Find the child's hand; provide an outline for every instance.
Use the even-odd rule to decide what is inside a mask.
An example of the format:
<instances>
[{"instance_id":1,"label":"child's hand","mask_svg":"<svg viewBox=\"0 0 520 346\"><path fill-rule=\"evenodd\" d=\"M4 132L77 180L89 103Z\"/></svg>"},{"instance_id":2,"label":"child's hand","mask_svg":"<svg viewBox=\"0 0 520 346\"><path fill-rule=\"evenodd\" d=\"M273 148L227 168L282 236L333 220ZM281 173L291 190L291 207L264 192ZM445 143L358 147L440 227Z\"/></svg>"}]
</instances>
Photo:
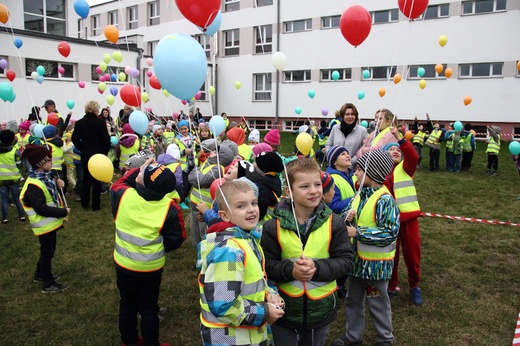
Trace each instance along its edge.
<instances>
[{"instance_id":1,"label":"child's hand","mask_svg":"<svg viewBox=\"0 0 520 346\"><path fill-rule=\"evenodd\" d=\"M196 205L196 209L202 214L204 214L205 211L209 209L205 203L204 202L200 202Z\"/></svg>"},{"instance_id":2,"label":"child's hand","mask_svg":"<svg viewBox=\"0 0 520 346\"><path fill-rule=\"evenodd\" d=\"M347 232L349 237L354 238L356 236L357 230L356 228L351 226L347 226Z\"/></svg>"},{"instance_id":3,"label":"child's hand","mask_svg":"<svg viewBox=\"0 0 520 346\"><path fill-rule=\"evenodd\" d=\"M306 258L302 255L294 263L293 269L292 273L294 278L301 281L310 281L312 278L316 270L313 259Z\"/></svg>"},{"instance_id":4,"label":"child's hand","mask_svg":"<svg viewBox=\"0 0 520 346\"><path fill-rule=\"evenodd\" d=\"M283 309L271 303L269 303L267 304L268 310L268 314L267 323L270 324L274 323L275 322L285 314L283 313L285 313Z\"/></svg>"},{"instance_id":5,"label":"child's hand","mask_svg":"<svg viewBox=\"0 0 520 346\"><path fill-rule=\"evenodd\" d=\"M70 208L66 208L67 212L67 215L71 214L70 213Z\"/></svg>"},{"instance_id":6,"label":"child's hand","mask_svg":"<svg viewBox=\"0 0 520 346\"><path fill-rule=\"evenodd\" d=\"M57 179L56 183L58 188L60 188L60 189L64 187L65 185L63 180L59 179Z\"/></svg>"},{"instance_id":7,"label":"child's hand","mask_svg":"<svg viewBox=\"0 0 520 346\"><path fill-rule=\"evenodd\" d=\"M197 220L200 222L204 222L203 214L199 212L197 212Z\"/></svg>"},{"instance_id":8,"label":"child's hand","mask_svg":"<svg viewBox=\"0 0 520 346\"><path fill-rule=\"evenodd\" d=\"M391 128L390 126L390 131L394 136L397 140L398 142L401 138L401 135L398 128L396 126L392 126Z\"/></svg>"},{"instance_id":9,"label":"child's hand","mask_svg":"<svg viewBox=\"0 0 520 346\"><path fill-rule=\"evenodd\" d=\"M357 214L357 211L353 209L349 209L346 213L346 216L345 221L350 222L352 221Z\"/></svg>"}]
</instances>

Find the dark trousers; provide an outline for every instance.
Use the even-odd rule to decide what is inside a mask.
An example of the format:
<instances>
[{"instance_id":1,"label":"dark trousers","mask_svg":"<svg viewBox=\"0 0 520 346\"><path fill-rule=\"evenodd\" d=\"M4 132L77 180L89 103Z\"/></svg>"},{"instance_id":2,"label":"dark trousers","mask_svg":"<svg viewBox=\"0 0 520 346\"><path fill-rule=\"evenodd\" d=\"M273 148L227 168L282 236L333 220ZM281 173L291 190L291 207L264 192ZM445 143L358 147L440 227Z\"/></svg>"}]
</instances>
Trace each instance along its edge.
<instances>
[{"instance_id":1,"label":"dark trousers","mask_svg":"<svg viewBox=\"0 0 520 346\"><path fill-rule=\"evenodd\" d=\"M424 147L418 144L414 144L413 146L417 153L419 158L418 162L418 166L421 167L421 164L423 156L422 152L423 148Z\"/></svg>"},{"instance_id":2,"label":"dark trousers","mask_svg":"<svg viewBox=\"0 0 520 346\"><path fill-rule=\"evenodd\" d=\"M470 171L471 167L471 163L473 158L474 152L472 151L468 152L464 152L462 153L461 168L464 171Z\"/></svg>"},{"instance_id":3,"label":"dark trousers","mask_svg":"<svg viewBox=\"0 0 520 346\"><path fill-rule=\"evenodd\" d=\"M158 314L159 310L158 303L162 273L162 270L158 275L142 277L129 274L116 269L117 277L117 285L120 295L119 328L121 336L121 340L123 344L135 344L138 338L137 324L138 326L137 315L139 312L141 316L141 330L144 343L144 346L159 346L159 319Z\"/></svg>"},{"instance_id":4,"label":"dark trousers","mask_svg":"<svg viewBox=\"0 0 520 346\"><path fill-rule=\"evenodd\" d=\"M79 195L81 195L81 191L83 183L84 176L83 171L83 166L81 163L77 162L75 162L76 177L77 177L76 181L76 185L74 191Z\"/></svg>"},{"instance_id":5,"label":"dark trousers","mask_svg":"<svg viewBox=\"0 0 520 346\"><path fill-rule=\"evenodd\" d=\"M488 154L488 158L487 169L488 171L492 171L496 172L498 169L498 155L494 154Z\"/></svg>"},{"instance_id":6,"label":"dark trousers","mask_svg":"<svg viewBox=\"0 0 520 346\"><path fill-rule=\"evenodd\" d=\"M43 282L43 288L50 286L53 282L52 265L52 259L54 255L56 249L56 245L57 231L53 231L39 236L38 239L40 243L40 257L37 264L36 269L34 276L36 280L36 278L42 278Z\"/></svg>"},{"instance_id":7,"label":"dark trousers","mask_svg":"<svg viewBox=\"0 0 520 346\"><path fill-rule=\"evenodd\" d=\"M430 169L431 171L438 170L439 168L440 150L441 149L430 148Z\"/></svg>"},{"instance_id":8,"label":"dark trousers","mask_svg":"<svg viewBox=\"0 0 520 346\"><path fill-rule=\"evenodd\" d=\"M181 196L182 200L183 203L188 196L189 198L189 193L191 188L191 184L189 183L188 178L189 172L185 171L182 172L183 182L183 195Z\"/></svg>"},{"instance_id":9,"label":"dark trousers","mask_svg":"<svg viewBox=\"0 0 520 346\"><path fill-rule=\"evenodd\" d=\"M84 209L86 209L89 207L91 195L91 189L92 191L92 211L100 210L101 183L101 182L92 177L88 169L83 169L83 181L81 185L81 190L80 194L81 198L81 204ZM88 161L91 157L82 157L81 161L84 168L88 168Z\"/></svg>"}]
</instances>

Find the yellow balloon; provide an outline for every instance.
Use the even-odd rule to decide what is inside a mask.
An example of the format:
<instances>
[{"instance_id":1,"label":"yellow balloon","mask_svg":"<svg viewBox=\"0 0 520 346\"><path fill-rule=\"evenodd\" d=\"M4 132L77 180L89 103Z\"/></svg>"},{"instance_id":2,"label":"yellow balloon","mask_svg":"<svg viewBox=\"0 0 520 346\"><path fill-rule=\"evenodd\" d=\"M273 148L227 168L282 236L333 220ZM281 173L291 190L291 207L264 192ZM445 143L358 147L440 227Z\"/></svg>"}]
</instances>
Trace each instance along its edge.
<instances>
[{"instance_id":1,"label":"yellow balloon","mask_svg":"<svg viewBox=\"0 0 520 346\"><path fill-rule=\"evenodd\" d=\"M115 101L115 97L112 95L108 95L106 99L106 100L109 105L113 105L114 101Z\"/></svg>"},{"instance_id":2,"label":"yellow balloon","mask_svg":"<svg viewBox=\"0 0 520 346\"><path fill-rule=\"evenodd\" d=\"M110 54L106 53L103 56L103 61L107 64L111 61L111 57Z\"/></svg>"},{"instance_id":3,"label":"yellow balloon","mask_svg":"<svg viewBox=\"0 0 520 346\"><path fill-rule=\"evenodd\" d=\"M120 72L118 75L118 80L121 81L125 81L126 79L126 74L124 72Z\"/></svg>"},{"instance_id":4,"label":"yellow balloon","mask_svg":"<svg viewBox=\"0 0 520 346\"><path fill-rule=\"evenodd\" d=\"M145 103L149 100L149 96L147 92L142 92L141 94L141 98L144 103Z\"/></svg>"},{"instance_id":5,"label":"yellow balloon","mask_svg":"<svg viewBox=\"0 0 520 346\"><path fill-rule=\"evenodd\" d=\"M423 89L425 88L427 83L425 83L427 82L423 79L419 81L419 86L422 90Z\"/></svg>"},{"instance_id":6,"label":"yellow balloon","mask_svg":"<svg viewBox=\"0 0 520 346\"><path fill-rule=\"evenodd\" d=\"M299 152L300 152L305 156L309 154L311 150L313 145L313 141L311 135L305 132L303 132L298 135L296 139L296 146Z\"/></svg>"},{"instance_id":7,"label":"yellow balloon","mask_svg":"<svg viewBox=\"0 0 520 346\"><path fill-rule=\"evenodd\" d=\"M169 96L169 92L167 90L163 89L162 92L164 96Z\"/></svg>"},{"instance_id":8,"label":"yellow balloon","mask_svg":"<svg viewBox=\"0 0 520 346\"><path fill-rule=\"evenodd\" d=\"M99 66L102 72L105 72L107 68L107 65L104 61L100 63Z\"/></svg>"},{"instance_id":9,"label":"yellow balloon","mask_svg":"<svg viewBox=\"0 0 520 346\"><path fill-rule=\"evenodd\" d=\"M235 87L236 89L240 89L241 85L241 82L240 81L236 81L235 83Z\"/></svg>"},{"instance_id":10,"label":"yellow balloon","mask_svg":"<svg viewBox=\"0 0 520 346\"><path fill-rule=\"evenodd\" d=\"M123 60L123 56L121 52L119 51L115 51L112 53L112 57L115 61L120 62Z\"/></svg>"},{"instance_id":11,"label":"yellow balloon","mask_svg":"<svg viewBox=\"0 0 520 346\"><path fill-rule=\"evenodd\" d=\"M89 159L88 164L88 169L91 175L96 179L102 182L111 182L113 177L114 169L112 162L106 155L100 154L95 154Z\"/></svg>"},{"instance_id":12,"label":"yellow balloon","mask_svg":"<svg viewBox=\"0 0 520 346\"><path fill-rule=\"evenodd\" d=\"M105 91L106 89L106 83L102 82L101 81L98 85L98 89L102 91Z\"/></svg>"},{"instance_id":13,"label":"yellow balloon","mask_svg":"<svg viewBox=\"0 0 520 346\"><path fill-rule=\"evenodd\" d=\"M445 35L441 35L438 40L439 45L442 47L443 47L447 44L448 40L447 36Z\"/></svg>"},{"instance_id":14,"label":"yellow balloon","mask_svg":"<svg viewBox=\"0 0 520 346\"><path fill-rule=\"evenodd\" d=\"M209 91L211 96L212 94L212 97L215 93L215 87L213 86L209 86Z\"/></svg>"}]
</instances>

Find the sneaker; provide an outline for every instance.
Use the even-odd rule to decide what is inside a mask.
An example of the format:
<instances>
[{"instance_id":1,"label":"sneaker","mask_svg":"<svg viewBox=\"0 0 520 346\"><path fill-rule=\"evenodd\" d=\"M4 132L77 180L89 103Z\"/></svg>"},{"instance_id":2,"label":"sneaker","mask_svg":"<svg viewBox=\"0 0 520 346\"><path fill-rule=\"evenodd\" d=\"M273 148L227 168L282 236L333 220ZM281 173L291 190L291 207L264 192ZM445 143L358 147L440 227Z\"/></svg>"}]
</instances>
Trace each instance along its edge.
<instances>
[{"instance_id":1,"label":"sneaker","mask_svg":"<svg viewBox=\"0 0 520 346\"><path fill-rule=\"evenodd\" d=\"M18 220L21 222L25 222L26 220L25 216L20 216L22 217L18 217Z\"/></svg>"},{"instance_id":2,"label":"sneaker","mask_svg":"<svg viewBox=\"0 0 520 346\"><path fill-rule=\"evenodd\" d=\"M158 314L161 315L167 312L168 310L168 308L166 307L160 307L159 310Z\"/></svg>"},{"instance_id":3,"label":"sneaker","mask_svg":"<svg viewBox=\"0 0 520 346\"><path fill-rule=\"evenodd\" d=\"M143 346L144 342L142 336L139 336L136 342L137 343L129 344L122 344L122 346Z\"/></svg>"},{"instance_id":4,"label":"sneaker","mask_svg":"<svg viewBox=\"0 0 520 346\"><path fill-rule=\"evenodd\" d=\"M61 292L69 288L69 286L55 282L54 283L47 287L44 287L42 290L43 293L56 293Z\"/></svg>"},{"instance_id":5,"label":"sneaker","mask_svg":"<svg viewBox=\"0 0 520 346\"><path fill-rule=\"evenodd\" d=\"M400 287L396 287L395 290L387 290L388 296L391 298L395 298L398 294L400 291Z\"/></svg>"},{"instance_id":6,"label":"sneaker","mask_svg":"<svg viewBox=\"0 0 520 346\"><path fill-rule=\"evenodd\" d=\"M331 346L343 346L356 345L360 345L363 343L359 342L354 342L349 340L346 336L347 335L342 335L342 336L332 341Z\"/></svg>"},{"instance_id":7,"label":"sneaker","mask_svg":"<svg viewBox=\"0 0 520 346\"><path fill-rule=\"evenodd\" d=\"M8 223L8 219L3 219L1 222L1 224L7 224Z\"/></svg>"},{"instance_id":8,"label":"sneaker","mask_svg":"<svg viewBox=\"0 0 520 346\"><path fill-rule=\"evenodd\" d=\"M184 203L186 202L181 202L179 206L180 206L182 210L187 210L191 209Z\"/></svg>"},{"instance_id":9,"label":"sneaker","mask_svg":"<svg viewBox=\"0 0 520 346\"><path fill-rule=\"evenodd\" d=\"M490 175L495 176L499 175L498 174L497 172L494 172Z\"/></svg>"},{"instance_id":10,"label":"sneaker","mask_svg":"<svg viewBox=\"0 0 520 346\"><path fill-rule=\"evenodd\" d=\"M73 197L75 201L81 201L81 199L80 195L77 193L75 191L73 196L75 197Z\"/></svg>"},{"instance_id":11,"label":"sneaker","mask_svg":"<svg viewBox=\"0 0 520 346\"><path fill-rule=\"evenodd\" d=\"M410 289L411 299L412 303L417 306L423 305L422 304L423 302L420 289L419 287L415 287Z\"/></svg>"},{"instance_id":12,"label":"sneaker","mask_svg":"<svg viewBox=\"0 0 520 346\"><path fill-rule=\"evenodd\" d=\"M43 280L41 276L36 276L33 278L33 282L38 283L43 283ZM53 274L53 281L57 280L61 277L58 275Z\"/></svg>"}]
</instances>

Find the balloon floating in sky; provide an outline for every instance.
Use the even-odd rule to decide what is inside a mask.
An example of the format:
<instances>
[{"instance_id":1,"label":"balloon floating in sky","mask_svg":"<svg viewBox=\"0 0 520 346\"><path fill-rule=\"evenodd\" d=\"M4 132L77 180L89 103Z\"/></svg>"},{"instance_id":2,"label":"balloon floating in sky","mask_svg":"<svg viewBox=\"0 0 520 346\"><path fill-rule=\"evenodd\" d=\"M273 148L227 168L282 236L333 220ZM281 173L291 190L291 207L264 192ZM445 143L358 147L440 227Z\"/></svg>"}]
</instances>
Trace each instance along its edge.
<instances>
[{"instance_id":1,"label":"balloon floating in sky","mask_svg":"<svg viewBox=\"0 0 520 346\"><path fill-rule=\"evenodd\" d=\"M67 42L63 41L61 41L58 45L58 52L65 58L69 56L70 52L70 46Z\"/></svg>"},{"instance_id":2,"label":"balloon floating in sky","mask_svg":"<svg viewBox=\"0 0 520 346\"><path fill-rule=\"evenodd\" d=\"M112 53L112 57L115 61L120 62L123 60L123 56L121 52L119 51L115 51Z\"/></svg>"},{"instance_id":3,"label":"balloon floating in sky","mask_svg":"<svg viewBox=\"0 0 520 346\"><path fill-rule=\"evenodd\" d=\"M7 78L8 78L9 81L13 81L15 79L16 75L16 73L15 72L11 70L7 70L5 73Z\"/></svg>"},{"instance_id":4,"label":"balloon floating in sky","mask_svg":"<svg viewBox=\"0 0 520 346\"><path fill-rule=\"evenodd\" d=\"M359 90L358 93L358 99L360 100L364 98L365 96L365 91L361 90Z\"/></svg>"},{"instance_id":5,"label":"balloon floating in sky","mask_svg":"<svg viewBox=\"0 0 520 346\"><path fill-rule=\"evenodd\" d=\"M11 84L7 82L1 82L0 85L0 98L5 101L9 101L12 97L13 92L14 92L13 88Z\"/></svg>"},{"instance_id":6,"label":"balloon floating in sky","mask_svg":"<svg viewBox=\"0 0 520 346\"><path fill-rule=\"evenodd\" d=\"M446 68L444 72L445 76L448 78L450 78L451 77L453 72L451 68Z\"/></svg>"},{"instance_id":7,"label":"balloon floating in sky","mask_svg":"<svg viewBox=\"0 0 520 346\"><path fill-rule=\"evenodd\" d=\"M241 88L241 82L240 81L236 81L234 85L235 85L235 87L237 90Z\"/></svg>"},{"instance_id":8,"label":"balloon floating in sky","mask_svg":"<svg viewBox=\"0 0 520 346\"><path fill-rule=\"evenodd\" d=\"M327 116L329 111L328 110L326 107L324 107L321 109L321 113L323 116Z\"/></svg>"},{"instance_id":9,"label":"balloon floating in sky","mask_svg":"<svg viewBox=\"0 0 520 346\"><path fill-rule=\"evenodd\" d=\"M152 88L155 89L160 90L162 87L157 78L157 77L152 75L149 79L149 83Z\"/></svg>"},{"instance_id":10,"label":"balloon floating in sky","mask_svg":"<svg viewBox=\"0 0 520 346\"><path fill-rule=\"evenodd\" d=\"M284 67L285 68L287 61L287 59L284 53L280 52L277 52L272 55L272 63L275 68L279 71L283 71Z\"/></svg>"},{"instance_id":11,"label":"balloon floating in sky","mask_svg":"<svg viewBox=\"0 0 520 346\"><path fill-rule=\"evenodd\" d=\"M465 106L468 106L472 101L472 97L470 96L465 96L463 101Z\"/></svg>"},{"instance_id":12,"label":"balloon floating in sky","mask_svg":"<svg viewBox=\"0 0 520 346\"><path fill-rule=\"evenodd\" d=\"M79 80L78 85L80 88L84 88L85 86L85 82L84 81L80 81Z\"/></svg>"},{"instance_id":13,"label":"balloon floating in sky","mask_svg":"<svg viewBox=\"0 0 520 346\"><path fill-rule=\"evenodd\" d=\"M393 78L393 80L394 84L398 84L402 79L402 76L401 75L396 73Z\"/></svg>"},{"instance_id":14,"label":"balloon floating in sky","mask_svg":"<svg viewBox=\"0 0 520 346\"><path fill-rule=\"evenodd\" d=\"M0 23L1 21L4 25L9 20L10 14L9 10L8 9L5 5L1 4L0 5Z\"/></svg>"},{"instance_id":15,"label":"balloon floating in sky","mask_svg":"<svg viewBox=\"0 0 520 346\"><path fill-rule=\"evenodd\" d=\"M148 117L141 111L135 110L130 114L129 121L130 127L137 133L141 135L145 134L148 128Z\"/></svg>"},{"instance_id":16,"label":"balloon floating in sky","mask_svg":"<svg viewBox=\"0 0 520 346\"><path fill-rule=\"evenodd\" d=\"M141 93L140 89L136 86L135 86L128 84L122 87L120 91L120 96L123 102L128 105L136 107L140 106L141 102ZM143 132L139 134L144 134L144 132Z\"/></svg>"},{"instance_id":17,"label":"balloon floating in sky","mask_svg":"<svg viewBox=\"0 0 520 346\"><path fill-rule=\"evenodd\" d=\"M379 92L379 96L381 97L384 97L386 93L386 89L384 88L380 88L378 94Z\"/></svg>"},{"instance_id":18,"label":"balloon floating in sky","mask_svg":"<svg viewBox=\"0 0 520 346\"><path fill-rule=\"evenodd\" d=\"M315 91L313 89L309 89L308 91L308 95L312 100L315 96Z\"/></svg>"},{"instance_id":19,"label":"balloon floating in sky","mask_svg":"<svg viewBox=\"0 0 520 346\"><path fill-rule=\"evenodd\" d=\"M364 71L363 69L362 75L364 79L366 79L370 78L370 71L366 69Z\"/></svg>"},{"instance_id":20,"label":"balloon floating in sky","mask_svg":"<svg viewBox=\"0 0 520 346\"><path fill-rule=\"evenodd\" d=\"M201 30L205 35L210 36L214 35L219 29L222 21L222 13L219 11L217 15L210 25L205 28L206 29L199 27L200 32Z\"/></svg>"},{"instance_id":21,"label":"balloon floating in sky","mask_svg":"<svg viewBox=\"0 0 520 346\"><path fill-rule=\"evenodd\" d=\"M90 9L90 7L86 0L76 0L74 3L74 9L77 14L82 18L85 19L88 17Z\"/></svg>"},{"instance_id":22,"label":"balloon floating in sky","mask_svg":"<svg viewBox=\"0 0 520 346\"><path fill-rule=\"evenodd\" d=\"M363 7L359 5L353 5L346 9L342 14L340 18L340 30L343 36L349 43L355 47L359 46L368 36L371 30L372 20L370 13Z\"/></svg>"},{"instance_id":23,"label":"balloon floating in sky","mask_svg":"<svg viewBox=\"0 0 520 346\"><path fill-rule=\"evenodd\" d=\"M0 68L5 70L7 68L8 64L8 62L4 59L0 59Z\"/></svg>"},{"instance_id":24,"label":"balloon floating in sky","mask_svg":"<svg viewBox=\"0 0 520 346\"><path fill-rule=\"evenodd\" d=\"M423 89L425 88L427 83L425 83L427 82L423 79L419 81L419 86L422 90Z\"/></svg>"},{"instance_id":25,"label":"balloon floating in sky","mask_svg":"<svg viewBox=\"0 0 520 346\"><path fill-rule=\"evenodd\" d=\"M215 93L215 87L213 86L209 86L209 92L212 97Z\"/></svg>"},{"instance_id":26,"label":"balloon floating in sky","mask_svg":"<svg viewBox=\"0 0 520 346\"><path fill-rule=\"evenodd\" d=\"M111 42L116 44L119 38L119 31L116 26L112 25L107 25L104 30L105 37Z\"/></svg>"},{"instance_id":27,"label":"balloon floating in sky","mask_svg":"<svg viewBox=\"0 0 520 346\"><path fill-rule=\"evenodd\" d=\"M14 44L17 49L18 47L18 49L22 47L23 43L23 41L19 38L15 38L14 40Z\"/></svg>"},{"instance_id":28,"label":"balloon floating in sky","mask_svg":"<svg viewBox=\"0 0 520 346\"><path fill-rule=\"evenodd\" d=\"M176 5L185 18L197 26L206 29L212 23L218 14L221 7L221 0L207 0L203 1L185 0L175 0Z\"/></svg>"},{"instance_id":29,"label":"balloon floating in sky","mask_svg":"<svg viewBox=\"0 0 520 346\"><path fill-rule=\"evenodd\" d=\"M398 6L401 12L405 16L410 19L414 19L418 17L425 11L428 6L428 0L398 0Z\"/></svg>"},{"instance_id":30,"label":"balloon floating in sky","mask_svg":"<svg viewBox=\"0 0 520 346\"><path fill-rule=\"evenodd\" d=\"M441 47L443 47L447 44L448 40L447 36L446 35L442 35L438 38L438 42Z\"/></svg>"},{"instance_id":31,"label":"balloon floating in sky","mask_svg":"<svg viewBox=\"0 0 520 346\"><path fill-rule=\"evenodd\" d=\"M300 115L302 111L302 108L298 106L299 107L295 107L295 113L298 115Z\"/></svg>"},{"instance_id":32,"label":"balloon floating in sky","mask_svg":"<svg viewBox=\"0 0 520 346\"><path fill-rule=\"evenodd\" d=\"M147 65L151 67L152 65L153 67L153 58L150 57L146 59L146 61Z\"/></svg>"},{"instance_id":33,"label":"balloon floating in sky","mask_svg":"<svg viewBox=\"0 0 520 346\"><path fill-rule=\"evenodd\" d=\"M333 71L332 74L332 78L335 82L336 81L339 79L340 75L341 74L337 71Z\"/></svg>"},{"instance_id":34,"label":"balloon floating in sky","mask_svg":"<svg viewBox=\"0 0 520 346\"><path fill-rule=\"evenodd\" d=\"M436 64L435 66L435 70L437 74L443 73L441 72L444 70L444 66L443 65L439 63L440 64Z\"/></svg>"},{"instance_id":35,"label":"balloon floating in sky","mask_svg":"<svg viewBox=\"0 0 520 346\"><path fill-rule=\"evenodd\" d=\"M417 71L417 75L420 77L423 77L425 73L425 69L423 67L419 67Z\"/></svg>"},{"instance_id":36,"label":"balloon floating in sky","mask_svg":"<svg viewBox=\"0 0 520 346\"><path fill-rule=\"evenodd\" d=\"M221 115L213 115L209 121L209 128L212 134L216 136L218 136L224 132L225 128L225 122Z\"/></svg>"},{"instance_id":37,"label":"balloon floating in sky","mask_svg":"<svg viewBox=\"0 0 520 346\"><path fill-rule=\"evenodd\" d=\"M73 99L68 99L66 102L66 104L69 109L73 109L75 105L75 103Z\"/></svg>"},{"instance_id":38,"label":"balloon floating in sky","mask_svg":"<svg viewBox=\"0 0 520 346\"><path fill-rule=\"evenodd\" d=\"M463 124L459 121L455 121L453 125L454 130L457 131L462 131L463 127Z\"/></svg>"}]
</instances>

